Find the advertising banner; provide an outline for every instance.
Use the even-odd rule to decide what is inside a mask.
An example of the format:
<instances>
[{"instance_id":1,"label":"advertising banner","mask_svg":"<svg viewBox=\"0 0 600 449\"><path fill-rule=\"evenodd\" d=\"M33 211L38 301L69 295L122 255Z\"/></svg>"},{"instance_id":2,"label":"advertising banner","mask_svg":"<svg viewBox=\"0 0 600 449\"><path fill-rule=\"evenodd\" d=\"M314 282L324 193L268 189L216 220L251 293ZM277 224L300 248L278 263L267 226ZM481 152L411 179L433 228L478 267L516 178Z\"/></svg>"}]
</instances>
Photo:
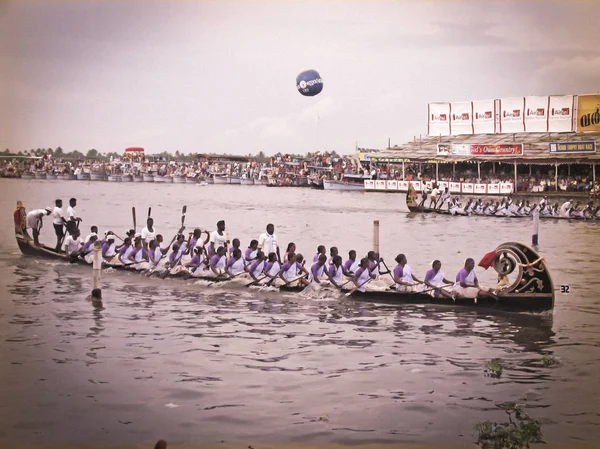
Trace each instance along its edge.
<instances>
[{"instance_id":1,"label":"advertising banner","mask_svg":"<svg viewBox=\"0 0 600 449\"><path fill-rule=\"evenodd\" d=\"M458 135L473 134L472 107L472 102L454 102L450 104L450 135Z\"/></svg>"},{"instance_id":2,"label":"advertising banner","mask_svg":"<svg viewBox=\"0 0 600 449\"><path fill-rule=\"evenodd\" d=\"M364 180L364 188L367 190L371 190L375 188L375 181L371 180Z\"/></svg>"},{"instance_id":3,"label":"advertising banner","mask_svg":"<svg viewBox=\"0 0 600 449\"><path fill-rule=\"evenodd\" d=\"M449 192L452 193L460 193L461 189L461 183L457 182L450 182L449 185Z\"/></svg>"},{"instance_id":4,"label":"advertising banner","mask_svg":"<svg viewBox=\"0 0 600 449\"><path fill-rule=\"evenodd\" d=\"M422 191L421 182L422 181L410 181L410 182L415 190L415 191L420 193Z\"/></svg>"},{"instance_id":5,"label":"advertising banner","mask_svg":"<svg viewBox=\"0 0 600 449\"><path fill-rule=\"evenodd\" d=\"M385 190L386 188L386 180L376 180L375 183L375 189L380 190Z\"/></svg>"},{"instance_id":6,"label":"advertising banner","mask_svg":"<svg viewBox=\"0 0 600 449\"><path fill-rule=\"evenodd\" d=\"M474 193L479 194L486 194L487 186L487 184L475 184L474 189Z\"/></svg>"},{"instance_id":7,"label":"advertising banner","mask_svg":"<svg viewBox=\"0 0 600 449\"><path fill-rule=\"evenodd\" d=\"M524 117L525 101L524 97L516 97L512 98L504 98L499 100L500 118L500 133L509 133L524 132Z\"/></svg>"},{"instance_id":8,"label":"advertising banner","mask_svg":"<svg viewBox=\"0 0 600 449\"><path fill-rule=\"evenodd\" d=\"M596 142L592 141L579 142L553 142L549 144L549 153L596 153Z\"/></svg>"},{"instance_id":9,"label":"advertising banner","mask_svg":"<svg viewBox=\"0 0 600 449\"><path fill-rule=\"evenodd\" d=\"M525 132L548 132L548 120L549 100L549 96L529 96L525 98Z\"/></svg>"},{"instance_id":10,"label":"advertising banner","mask_svg":"<svg viewBox=\"0 0 600 449\"><path fill-rule=\"evenodd\" d=\"M398 181L398 190L403 191L408 191L409 181Z\"/></svg>"},{"instance_id":11,"label":"advertising banner","mask_svg":"<svg viewBox=\"0 0 600 449\"><path fill-rule=\"evenodd\" d=\"M476 134L492 134L496 132L495 125L496 120L495 107L495 100L482 100L478 101L473 101L472 104L473 111L472 115L473 119L473 132Z\"/></svg>"},{"instance_id":12,"label":"advertising banner","mask_svg":"<svg viewBox=\"0 0 600 449\"><path fill-rule=\"evenodd\" d=\"M386 189L389 190L394 190L394 191L398 189L398 181L394 180L388 180L386 185Z\"/></svg>"},{"instance_id":13,"label":"advertising banner","mask_svg":"<svg viewBox=\"0 0 600 449\"><path fill-rule=\"evenodd\" d=\"M486 145L468 144L437 144L437 156L448 156L452 155L461 156L486 156L495 155L499 156L516 155L523 155L523 144L490 144Z\"/></svg>"},{"instance_id":14,"label":"advertising banner","mask_svg":"<svg viewBox=\"0 0 600 449\"><path fill-rule=\"evenodd\" d=\"M573 119L574 95L565 95L563 96L550 96L548 116L548 132L573 132Z\"/></svg>"},{"instance_id":15,"label":"advertising banner","mask_svg":"<svg viewBox=\"0 0 600 449\"><path fill-rule=\"evenodd\" d=\"M487 187L487 193L490 194L499 194L500 192L500 184L489 184Z\"/></svg>"},{"instance_id":16,"label":"advertising banner","mask_svg":"<svg viewBox=\"0 0 600 449\"><path fill-rule=\"evenodd\" d=\"M462 193L473 193L474 191L474 185L471 183L462 183L461 189Z\"/></svg>"},{"instance_id":17,"label":"advertising banner","mask_svg":"<svg viewBox=\"0 0 600 449\"><path fill-rule=\"evenodd\" d=\"M577 105L577 132L596 131L600 131L600 95L579 95Z\"/></svg>"},{"instance_id":18,"label":"advertising banner","mask_svg":"<svg viewBox=\"0 0 600 449\"><path fill-rule=\"evenodd\" d=\"M439 184L438 185L439 189L443 191L445 188L449 187L449 183L446 181L441 181L437 183Z\"/></svg>"},{"instance_id":19,"label":"advertising banner","mask_svg":"<svg viewBox=\"0 0 600 449\"><path fill-rule=\"evenodd\" d=\"M428 136L446 136L450 135L450 103L430 103L428 106Z\"/></svg>"},{"instance_id":20,"label":"advertising banner","mask_svg":"<svg viewBox=\"0 0 600 449\"><path fill-rule=\"evenodd\" d=\"M513 184L511 183L504 183L500 184L500 193L503 194L508 194L513 192Z\"/></svg>"}]
</instances>

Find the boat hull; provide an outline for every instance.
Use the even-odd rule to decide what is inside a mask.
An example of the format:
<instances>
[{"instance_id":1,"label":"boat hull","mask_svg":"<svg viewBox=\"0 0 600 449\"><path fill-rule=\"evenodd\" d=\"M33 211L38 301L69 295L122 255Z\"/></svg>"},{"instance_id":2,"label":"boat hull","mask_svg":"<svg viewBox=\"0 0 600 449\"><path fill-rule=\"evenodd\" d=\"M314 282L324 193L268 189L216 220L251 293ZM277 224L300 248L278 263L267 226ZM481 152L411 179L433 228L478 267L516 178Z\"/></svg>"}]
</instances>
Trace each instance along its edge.
<instances>
[{"instance_id":1,"label":"boat hull","mask_svg":"<svg viewBox=\"0 0 600 449\"><path fill-rule=\"evenodd\" d=\"M106 181L107 176L103 173L96 173L92 172L90 175L92 181Z\"/></svg>"},{"instance_id":2,"label":"boat hull","mask_svg":"<svg viewBox=\"0 0 600 449\"><path fill-rule=\"evenodd\" d=\"M154 182L157 183L165 183L165 177L163 176L155 175L154 178Z\"/></svg>"},{"instance_id":3,"label":"boat hull","mask_svg":"<svg viewBox=\"0 0 600 449\"><path fill-rule=\"evenodd\" d=\"M150 174L144 174L143 177L143 182L154 182L154 176Z\"/></svg>"},{"instance_id":4,"label":"boat hull","mask_svg":"<svg viewBox=\"0 0 600 449\"><path fill-rule=\"evenodd\" d=\"M133 182L143 182L143 176L133 176Z\"/></svg>"},{"instance_id":5,"label":"boat hull","mask_svg":"<svg viewBox=\"0 0 600 449\"><path fill-rule=\"evenodd\" d=\"M21 178L24 179L35 179L35 175L29 172L24 172L21 174Z\"/></svg>"},{"instance_id":6,"label":"boat hull","mask_svg":"<svg viewBox=\"0 0 600 449\"><path fill-rule=\"evenodd\" d=\"M42 173L39 172L35 173L35 179L46 179L46 173Z\"/></svg>"},{"instance_id":7,"label":"boat hull","mask_svg":"<svg viewBox=\"0 0 600 449\"><path fill-rule=\"evenodd\" d=\"M230 182L230 177L216 176L213 178L214 184L229 184Z\"/></svg>"},{"instance_id":8,"label":"boat hull","mask_svg":"<svg viewBox=\"0 0 600 449\"><path fill-rule=\"evenodd\" d=\"M364 183L357 183L338 181L323 180L323 190L333 190L356 191L364 191Z\"/></svg>"},{"instance_id":9,"label":"boat hull","mask_svg":"<svg viewBox=\"0 0 600 449\"><path fill-rule=\"evenodd\" d=\"M119 175L109 175L107 179L109 183L110 182L121 182L122 180L121 176Z\"/></svg>"},{"instance_id":10,"label":"boat hull","mask_svg":"<svg viewBox=\"0 0 600 449\"><path fill-rule=\"evenodd\" d=\"M91 178L90 173L80 173L76 175L77 180L82 180L87 181L91 180Z\"/></svg>"},{"instance_id":11,"label":"boat hull","mask_svg":"<svg viewBox=\"0 0 600 449\"><path fill-rule=\"evenodd\" d=\"M196 184L198 181L196 177L187 177L186 179L186 183L189 184Z\"/></svg>"},{"instance_id":12,"label":"boat hull","mask_svg":"<svg viewBox=\"0 0 600 449\"><path fill-rule=\"evenodd\" d=\"M243 185L253 185L255 184L253 179L246 178L242 178L240 183Z\"/></svg>"},{"instance_id":13,"label":"boat hull","mask_svg":"<svg viewBox=\"0 0 600 449\"><path fill-rule=\"evenodd\" d=\"M58 179L57 175L53 174L46 174L46 179L49 180L56 180Z\"/></svg>"},{"instance_id":14,"label":"boat hull","mask_svg":"<svg viewBox=\"0 0 600 449\"><path fill-rule=\"evenodd\" d=\"M241 184L241 179L238 177L229 177L229 184Z\"/></svg>"},{"instance_id":15,"label":"boat hull","mask_svg":"<svg viewBox=\"0 0 600 449\"><path fill-rule=\"evenodd\" d=\"M184 176L175 176L171 179L173 179L173 183L186 183L186 177Z\"/></svg>"}]
</instances>

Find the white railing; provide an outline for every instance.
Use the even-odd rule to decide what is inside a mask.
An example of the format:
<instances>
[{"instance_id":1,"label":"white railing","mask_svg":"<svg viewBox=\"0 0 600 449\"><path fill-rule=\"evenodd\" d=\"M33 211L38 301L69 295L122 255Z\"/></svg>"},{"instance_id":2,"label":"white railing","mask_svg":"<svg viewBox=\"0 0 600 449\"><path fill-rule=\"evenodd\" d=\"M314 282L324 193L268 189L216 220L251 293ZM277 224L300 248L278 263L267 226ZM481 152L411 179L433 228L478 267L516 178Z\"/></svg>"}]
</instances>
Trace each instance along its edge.
<instances>
[{"instance_id":1,"label":"white railing","mask_svg":"<svg viewBox=\"0 0 600 449\"><path fill-rule=\"evenodd\" d=\"M442 190L448 187L450 192L454 194L478 194L482 195L489 194L508 194L513 193L513 183L496 183L492 184L480 183L467 183L438 181L438 187ZM399 192L407 192L409 184L412 184L414 188L417 192L421 192L424 186L431 189L433 186L433 181L425 181L427 182L415 181L387 180L364 180L364 186L365 190Z\"/></svg>"}]
</instances>

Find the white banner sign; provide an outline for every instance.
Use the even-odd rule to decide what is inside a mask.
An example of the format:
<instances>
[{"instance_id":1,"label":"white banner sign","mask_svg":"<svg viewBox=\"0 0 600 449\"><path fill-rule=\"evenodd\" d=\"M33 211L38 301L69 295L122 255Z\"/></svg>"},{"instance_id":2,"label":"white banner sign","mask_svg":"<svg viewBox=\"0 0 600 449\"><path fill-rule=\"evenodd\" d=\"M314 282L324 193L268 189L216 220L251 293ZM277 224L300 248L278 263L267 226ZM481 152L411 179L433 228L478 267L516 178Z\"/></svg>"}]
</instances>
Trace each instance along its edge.
<instances>
[{"instance_id":1,"label":"white banner sign","mask_svg":"<svg viewBox=\"0 0 600 449\"><path fill-rule=\"evenodd\" d=\"M473 134L472 106L472 102L454 102L450 104L450 131L451 135L456 135Z\"/></svg>"},{"instance_id":2,"label":"white banner sign","mask_svg":"<svg viewBox=\"0 0 600 449\"><path fill-rule=\"evenodd\" d=\"M376 180L375 183L375 189L381 190L385 190L386 188L386 180Z\"/></svg>"},{"instance_id":3,"label":"white banner sign","mask_svg":"<svg viewBox=\"0 0 600 449\"><path fill-rule=\"evenodd\" d=\"M461 190L462 193L473 193L474 191L474 185L471 183L462 183Z\"/></svg>"},{"instance_id":4,"label":"white banner sign","mask_svg":"<svg viewBox=\"0 0 600 449\"><path fill-rule=\"evenodd\" d=\"M564 96L550 96L549 107L548 132L573 132L573 117L574 95L566 95Z\"/></svg>"},{"instance_id":5,"label":"white banner sign","mask_svg":"<svg viewBox=\"0 0 600 449\"><path fill-rule=\"evenodd\" d=\"M511 183L504 183L500 185L500 193L503 194L512 193L513 191L513 184Z\"/></svg>"},{"instance_id":6,"label":"white banner sign","mask_svg":"<svg viewBox=\"0 0 600 449\"><path fill-rule=\"evenodd\" d=\"M476 134L491 134L495 133L495 100L472 101L473 115L473 132Z\"/></svg>"},{"instance_id":7,"label":"white banner sign","mask_svg":"<svg viewBox=\"0 0 600 449\"><path fill-rule=\"evenodd\" d=\"M450 103L430 103L428 106L428 136L446 136L450 135Z\"/></svg>"},{"instance_id":8,"label":"white banner sign","mask_svg":"<svg viewBox=\"0 0 600 449\"><path fill-rule=\"evenodd\" d=\"M398 190L403 191L408 191L409 181L398 181Z\"/></svg>"},{"instance_id":9,"label":"white banner sign","mask_svg":"<svg viewBox=\"0 0 600 449\"><path fill-rule=\"evenodd\" d=\"M524 132L524 106L525 101L524 97L517 97L513 98L504 98L499 100L500 112L500 133L511 133Z\"/></svg>"},{"instance_id":10,"label":"white banner sign","mask_svg":"<svg viewBox=\"0 0 600 449\"><path fill-rule=\"evenodd\" d=\"M525 132L548 132L548 120L549 98L548 96L529 96L525 98Z\"/></svg>"},{"instance_id":11,"label":"white banner sign","mask_svg":"<svg viewBox=\"0 0 600 449\"><path fill-rule=\"evenodd\" d=\"M454 193L460 193L461 189L461 183L457 182L450 182L449 185L449 192Z\"/></svg>"},{"instance_id":12,"label":"white banner sign","mask_svg":"<svg viewBox=\"0 0 600 449\"><path fill-rule=\"evenodd\" d=\"M386 185L386 189L389 190L398 190L398 181L396 180L388 180Z\"/></svg>"},{"instance_id":13,"label":"white banner sign","mask_svg":"<svg viewBox=\"0 0 600 449\"><path fill-rule=\"evenodd\" d=\"M487 184L475 184L474 189L474 193L481 194L486 194Z\"/></svg>"},{"instance_id":14,"label":"white banner sign","mask_svg":"<svg viewBox=\"0 0 600 449\"><path fill-rule=\"evenodd\" d=\"M496 194L500 193L500 184L489 184L487 187L487 193L492 194Z\"/></svg>"}]
</instances>

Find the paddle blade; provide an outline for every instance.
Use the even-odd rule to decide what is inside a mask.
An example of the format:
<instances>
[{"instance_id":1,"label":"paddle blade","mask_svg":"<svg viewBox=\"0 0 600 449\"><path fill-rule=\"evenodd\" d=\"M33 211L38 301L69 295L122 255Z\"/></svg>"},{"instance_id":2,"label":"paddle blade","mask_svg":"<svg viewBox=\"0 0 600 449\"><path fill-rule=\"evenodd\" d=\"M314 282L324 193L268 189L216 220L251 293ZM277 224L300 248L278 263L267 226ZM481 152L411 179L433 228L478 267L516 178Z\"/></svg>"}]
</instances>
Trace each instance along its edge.
<instances>
[{"instance_id":1,"label":"paddle blade","mask_svg":"<svg viewBox=\"0 0 600 449\"><path fill-rule=\"evenodd\" d=\"M185 220L185 216L187 211L187 205L184 205L182 209L182 216L181 221L183 227L183 225Z\"/></svg>"},{"instance_id":2,"label":"paddle blade","mask_svg":"<svg viewBox=\"0 0 600 449\"><path fill-rule=\"evenodd\" d=\"M149 207L148 210L148 218L152 217L151 216L151 207Z\"/></svg>"},{"instance_id":3,"label":"paddle blade","mask_svg":"<svg viewBox=\"0 0 600 449\"><path fill-rule=\"evenodd\" d=\"M135 207L132 207L132 212L133 224L134 232L136 229L136 211Z\"/></svg>"}]
</instances>

